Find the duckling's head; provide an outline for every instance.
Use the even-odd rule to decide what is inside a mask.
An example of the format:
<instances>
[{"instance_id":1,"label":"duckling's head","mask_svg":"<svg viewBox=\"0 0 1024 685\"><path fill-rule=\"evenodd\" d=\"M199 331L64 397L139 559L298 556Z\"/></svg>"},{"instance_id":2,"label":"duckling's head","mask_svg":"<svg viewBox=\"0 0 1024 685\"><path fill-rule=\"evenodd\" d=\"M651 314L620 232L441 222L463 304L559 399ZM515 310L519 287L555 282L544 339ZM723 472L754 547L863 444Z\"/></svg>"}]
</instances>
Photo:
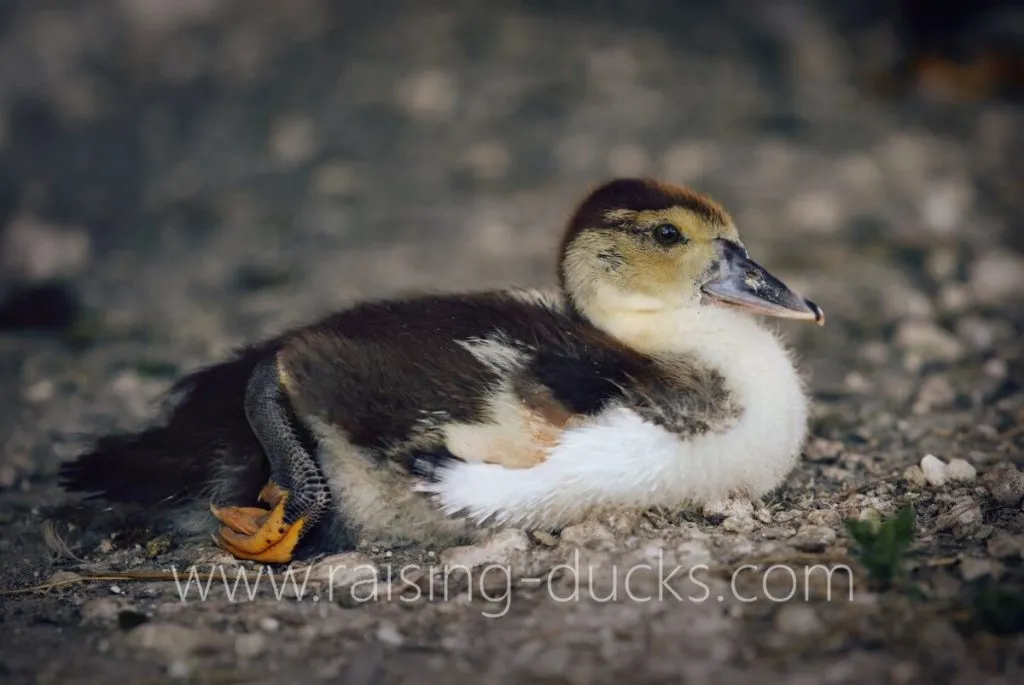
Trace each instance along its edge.
<instances>
[{"instance_id":1,"label":"duckling's head","mask_svg":"<svg viewBox=\"0 0 1024 685\"><path fill-rule=\"evenodd\" d=\"M800 296L748 257L731 216L714 200L686 188L647 179L618 179L598 187L582 202L570 220L561 248L560 277L565 296L578 313L604 329L617 316L726 305L753 313L824 323L824 315L818 306Z\"/></svg>"}]
</instances>

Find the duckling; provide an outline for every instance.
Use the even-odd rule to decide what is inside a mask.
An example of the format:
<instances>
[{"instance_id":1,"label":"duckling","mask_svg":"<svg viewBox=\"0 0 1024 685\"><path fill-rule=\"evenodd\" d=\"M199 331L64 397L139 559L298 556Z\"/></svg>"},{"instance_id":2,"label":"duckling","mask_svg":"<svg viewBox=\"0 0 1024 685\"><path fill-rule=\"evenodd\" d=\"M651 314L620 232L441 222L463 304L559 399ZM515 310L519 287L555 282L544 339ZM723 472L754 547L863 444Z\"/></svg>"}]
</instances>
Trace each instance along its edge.
<instances>
[{"instance_id":1,"label":"duckling","mask_svg":"<svg viewBox=\"0 0 1024 685\"><path fill-rule=\"evenodd\" d=\"M234 358L184 377L174 388L179 400L166 422L133 435L109 435L61 470L64 487L107 499L140 502L155 512L172 512L178 530L215 532L215 541L234 556L272 564L347 548L363 537L398 544L458 544L501 526L556 530L604 509L679 506L737 495L760 496L778 486L799 459L807 430L808 396L784 344L756 315L825 322L821 308L800 296L749 257L730 215L715 200L683 187L648 179L616 179L595 188L572 213L560 245L557 291L518 289L367 301L238 352Z\"/></svg>"}]
</instances>

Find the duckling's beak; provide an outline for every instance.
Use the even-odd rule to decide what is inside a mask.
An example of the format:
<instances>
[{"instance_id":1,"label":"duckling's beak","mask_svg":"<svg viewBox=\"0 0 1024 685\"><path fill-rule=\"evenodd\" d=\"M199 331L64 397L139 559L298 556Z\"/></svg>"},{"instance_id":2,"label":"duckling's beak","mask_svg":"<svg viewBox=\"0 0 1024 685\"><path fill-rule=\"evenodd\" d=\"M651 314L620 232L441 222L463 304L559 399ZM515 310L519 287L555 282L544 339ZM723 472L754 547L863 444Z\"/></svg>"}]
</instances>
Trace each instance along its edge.
<instances>
[{"instance_id":1,"label":"duckling's beak","mask_svg":"<svg viewBox=\"0 0 1024 685\"><path fill-rule=\"evenodd\" d=\"M823 311L814 303L800 296L758 264L750 259L745 249L738 243L724 239L714 239L714 246L718 256L717 273L702 286L702 291L713 300L760 314L778 317L813 321L819 325L824 325L825 319Z\"/></svg>"}]
</instances>

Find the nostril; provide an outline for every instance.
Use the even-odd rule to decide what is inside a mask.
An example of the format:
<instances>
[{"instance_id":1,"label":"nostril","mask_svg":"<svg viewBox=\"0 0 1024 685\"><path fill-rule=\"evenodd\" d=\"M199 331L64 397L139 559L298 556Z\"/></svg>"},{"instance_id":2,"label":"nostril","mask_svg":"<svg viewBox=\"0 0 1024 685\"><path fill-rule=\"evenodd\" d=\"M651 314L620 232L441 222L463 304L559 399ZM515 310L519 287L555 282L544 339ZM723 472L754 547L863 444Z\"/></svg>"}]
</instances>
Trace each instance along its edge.
<instances>
[{"instance_id":1,"label":"nostril","mask_svg":"<svg viewBox=\"0 0 1024 685\"><path fill-rule=\"evenodd\" d=\"M746 258L748 255L747 251L743 245L733 240L722 238L715 238L714 244L719 254L723 256L738 255Z\"/></svg>"}]
</instances>

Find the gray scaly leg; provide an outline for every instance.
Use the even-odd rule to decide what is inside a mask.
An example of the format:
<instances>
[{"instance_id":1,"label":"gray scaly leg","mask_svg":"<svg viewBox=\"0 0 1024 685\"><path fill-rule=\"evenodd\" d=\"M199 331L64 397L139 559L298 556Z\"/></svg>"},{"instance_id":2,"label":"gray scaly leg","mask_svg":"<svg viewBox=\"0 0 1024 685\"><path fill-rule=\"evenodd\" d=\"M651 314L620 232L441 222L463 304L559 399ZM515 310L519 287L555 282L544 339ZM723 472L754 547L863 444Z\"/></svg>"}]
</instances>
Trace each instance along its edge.
<instances>
[{"instance_id":1,"label":"gray scaly leg","mask_svg":"<svg viewBox=\"0 0 1024 685\"><path fill-rule=\"evenodd\" d=\"M291 560L296 544L328 510L330 503L330 491L325 477L310 451L303 443L289 409L276 359L270 358L260 363L251 375L245 399L245 413L251 427L261 444L271 465L271 478L260 494L260 499L271 506L271 510L253 507L213 507L213 513L224 525L217 537L217 542L236 557L271 563L285 563Z\"/></svg>"}]
</instances>

